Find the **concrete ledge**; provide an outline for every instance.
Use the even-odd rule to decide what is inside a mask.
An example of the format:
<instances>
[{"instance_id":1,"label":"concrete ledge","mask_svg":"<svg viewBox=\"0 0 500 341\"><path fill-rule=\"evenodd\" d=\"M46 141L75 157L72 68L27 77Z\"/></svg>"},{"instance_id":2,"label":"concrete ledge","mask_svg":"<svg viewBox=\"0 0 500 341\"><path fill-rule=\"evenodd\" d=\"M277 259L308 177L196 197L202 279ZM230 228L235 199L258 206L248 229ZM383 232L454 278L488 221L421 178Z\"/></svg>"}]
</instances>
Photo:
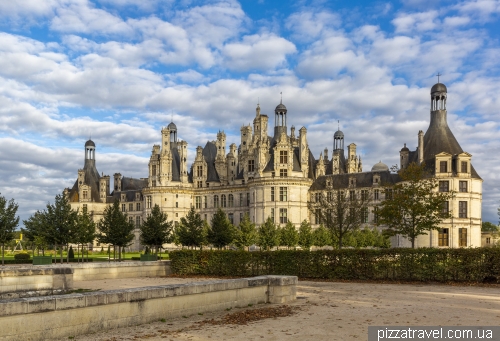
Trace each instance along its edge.
<instances>
[{"instance_id":1,"label":"concrete ledge","mask_svg":"<svg viewBox=\"0 0 500 341\"><path fill-rule=\"evenodd\" d=\"M34 341L68 337L109 329L129 326L175 317L261 303L283 303L295 300L297 277L291 276L261 276L261 277L191 283L187 284L159 286L66 295L4 300L0 302L0 341L24 339Z\"/></svg>"},{"instance_id":2,"label":"concrete ledge","mask_svg":"<svg viewBox=\"0 0 500 341\"><path fill-rule=\"evenodd\" d=\"M28 297L42 295L48 295L71 289L73 285L73 269L69 268L62 268L50 267L38 268L29 267L23 268L4 269L0 270L0 298L9 298Z\"/></svg>"}]
</instances>

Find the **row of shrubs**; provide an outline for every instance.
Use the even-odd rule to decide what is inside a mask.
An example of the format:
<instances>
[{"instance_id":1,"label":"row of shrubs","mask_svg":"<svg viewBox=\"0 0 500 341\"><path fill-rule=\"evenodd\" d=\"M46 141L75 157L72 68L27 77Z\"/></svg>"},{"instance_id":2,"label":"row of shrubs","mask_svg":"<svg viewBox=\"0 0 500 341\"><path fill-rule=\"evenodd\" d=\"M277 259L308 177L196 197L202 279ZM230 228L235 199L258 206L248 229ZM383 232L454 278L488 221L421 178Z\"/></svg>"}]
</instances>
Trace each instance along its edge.
<instances>
[{"instance_id":1,"label":"row of shrubs","mask_svg":"<svg viewBox=\"0 0 500 341\"><path fill-rule=\"evenodd\" d=\"M353 249L309 251L303 250L283 250L264 252L253 252L218 250L182 250L169 252L173 274L184 275L239 276L278 275L293 275L304 278L348 280L377 280L441 282L474 282L495 281L500 278L500 248L448 249L425 248L413 249L395 248L391 249Z\"/></svg>"}]
</instances>

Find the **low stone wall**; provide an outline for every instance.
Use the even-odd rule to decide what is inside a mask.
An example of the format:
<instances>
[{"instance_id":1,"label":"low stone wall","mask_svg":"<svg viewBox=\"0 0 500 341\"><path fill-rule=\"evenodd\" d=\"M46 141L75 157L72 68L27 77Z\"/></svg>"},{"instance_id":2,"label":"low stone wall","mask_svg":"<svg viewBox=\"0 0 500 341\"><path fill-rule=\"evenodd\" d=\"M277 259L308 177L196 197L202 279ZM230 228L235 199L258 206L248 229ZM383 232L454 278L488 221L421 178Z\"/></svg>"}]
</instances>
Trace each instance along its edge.
<instances>
[{"instance_id":1,"label":"low stone wall","mask_svg":"<svg viewBox=\"0 0 500 341\"><path fill-rule=\"evenodd\" d=\"M50 295L63 292L73 287L73 269L67 267L61 268L54 267L40 268L29 267L27 268L8 268L0 270L0 299L26 297L45 295Z\"/></svg>"},{"instance_id":2,"label":"low stone wall","mask_svg":"<svg viewBox=\"0 0 500 341\"><path fill-rule=\"evenodd\" d=\"M122 262L113 262L79 263L74 263L70 265L74 272L73 281L92 280L110 279L121 278L148 277L156 277L167 276L171 274L170 265L170 261L153 261L149 262L127 261Z\"/></svg>"},{"instance_id":3,"label":"low stone wall","mask_svg":"<svg viewBox=\"0 0 500 341\"><path fill-rule=\"evenodd\" d=\"M55 296L6 300L0 301L0 341L13 340L27 340L34 341L61 338L91 333L103 330L142 324L169 318L245 306L261 303L283 303L295 300L296 294L297 276L262 276L253 278L210 281L193 283L97 292Z\"/></svg>"}]
</instances>

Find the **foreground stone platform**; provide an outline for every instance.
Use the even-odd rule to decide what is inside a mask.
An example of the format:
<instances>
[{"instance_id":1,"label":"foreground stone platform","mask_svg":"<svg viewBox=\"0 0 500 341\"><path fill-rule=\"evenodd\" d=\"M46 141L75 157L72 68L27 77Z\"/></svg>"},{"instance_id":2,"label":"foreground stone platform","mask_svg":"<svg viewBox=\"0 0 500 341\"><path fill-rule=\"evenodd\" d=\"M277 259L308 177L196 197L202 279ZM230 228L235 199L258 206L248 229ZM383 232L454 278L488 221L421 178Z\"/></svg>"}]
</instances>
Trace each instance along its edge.
<instances>
[{"instance_id":1,"label":"foreground stone platform","mask_svg":"<svg viewBox=\"0 0 500 341\"><path fill-rule=\"evenodd\" d=\"M162 319L239 307L262 303L286 303L296 299L297 276L262 276L260 277L212 281L118 290L101 291L88 293L3 300L0 303L0 340L45 340L79 335L116 328L138 325Z\"/></svg>"}]
</instances>

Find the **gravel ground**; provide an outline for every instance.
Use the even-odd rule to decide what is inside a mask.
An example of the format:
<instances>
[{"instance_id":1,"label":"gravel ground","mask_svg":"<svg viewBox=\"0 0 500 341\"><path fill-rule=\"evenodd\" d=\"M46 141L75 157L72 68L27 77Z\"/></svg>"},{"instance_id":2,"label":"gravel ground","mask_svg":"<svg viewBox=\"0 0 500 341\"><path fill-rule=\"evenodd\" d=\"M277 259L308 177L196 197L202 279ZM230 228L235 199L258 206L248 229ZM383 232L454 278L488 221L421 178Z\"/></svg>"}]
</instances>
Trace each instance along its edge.
<instances>
[{"instance_id":1,"label":"gravel ground","mask_svg":"<svg viewBox=\"0 0 500 341\"><path fill-rule=\"evenodd\" d=\"M286 305L278 305L264 304L251 307L179 318L83 336L76 336L74 340L86 341L95 340L115 341L120 340L183 340L187 341L218 340L310 340L320 341L343 340L367 340L367 327L388 325L407 326L464 326L469 325L496 326L500 325L500 287L462 286L419 284L390 284L299 281L296 301ZM98 289L102 290L177 283L204 280L199 278L190 279L180 278L138 278L134 279L112 280L86 282L75 282L75 288Z\"/></svg>"}]
</instances>

